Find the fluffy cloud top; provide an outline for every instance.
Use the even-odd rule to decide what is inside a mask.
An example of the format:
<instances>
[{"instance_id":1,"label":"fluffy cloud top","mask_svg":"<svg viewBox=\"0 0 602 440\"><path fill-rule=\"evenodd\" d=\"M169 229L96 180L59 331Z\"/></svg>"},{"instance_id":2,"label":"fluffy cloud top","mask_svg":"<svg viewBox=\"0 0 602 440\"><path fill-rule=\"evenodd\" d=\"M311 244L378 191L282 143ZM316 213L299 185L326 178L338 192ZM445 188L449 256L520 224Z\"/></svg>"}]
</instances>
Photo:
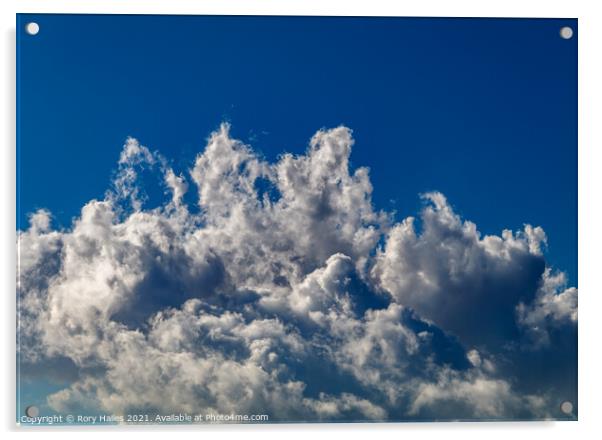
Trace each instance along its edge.
<instances>
[{"instance_id":1,"label":"fluffy cloud top","mask_svg":"<svg viewBox=\"0 0 602 440\"><path fill-rule=\"evenodd\" d=\"M375 210L371 201L372 188L367 168L349 169L353 138L346 127L317 131L304 155L283 154L276 163L267 163L248 146L230 137L228 125L221 125L186 174L175 174L167 159L129 138L123 148L114 182L103 200L89 201L68 230L52 230L50 212L41 210L31 215L30 229L18 233L21 355L25 365L51 365L54 358L75 365L77 373L70 386L48 397L48 404L57 411L83 409L116 413L151 412L268 414L271 421L535 418L558 417L559 402L576 398L576 388L555 389L530 374L532 360L556 359L560 350L567 362L545 364L550 375L560 378L575 367L574 339L577 317L577 290L566 286L565 275L547 266L543 252L547 237L541 228L527 225L520 231L482 236L474 223L461 219L441 193L426 193L418 231L413 216L395 224L389 214ZM164 205L148 210L139 175L143 169L159 174L168 195ZM193 184L198 192L199 213L192 213L182 197Z\"/></svg>"}]
</instances>

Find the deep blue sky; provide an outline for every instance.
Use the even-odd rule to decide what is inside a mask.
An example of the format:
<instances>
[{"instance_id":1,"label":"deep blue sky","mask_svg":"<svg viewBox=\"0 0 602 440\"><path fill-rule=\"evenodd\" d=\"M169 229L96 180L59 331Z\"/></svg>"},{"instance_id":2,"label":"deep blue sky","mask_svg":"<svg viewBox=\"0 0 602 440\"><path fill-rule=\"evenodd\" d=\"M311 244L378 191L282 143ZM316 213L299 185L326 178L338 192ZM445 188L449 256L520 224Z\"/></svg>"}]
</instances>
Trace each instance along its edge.
<instances>
[{"instance_id":1,"label":"deep blue sky","mask_svg":"<svg viewBox=\"0 0 602 440\"><path fill-rule=\"evenodd\" d=\"M52 15L18 15L18 227L25 227L28 213L42 206L51 210L58 226L67 226L87 200L103 197L125 138L130 135L173 160L177 171L187 170L208 136L224 119L232 123L232 133L272 159L284 151L301 153L317 129L345 124L354 130L353 166L370 166L376 207L398 211L398 218L416 214L420 206L419 193L431 190L443 191L460 214L476 223L483 233L499 233L503 228L520 229L525 222L544 227L549 239L548 261L569 273L571 285L577 285L577 21L572 19L462 19ZM24 24L31 20L40 23L39 35L25 35ZM570 41L559 38L559 29L569 24L576 33Z\"/></svg>"}]
</instances>

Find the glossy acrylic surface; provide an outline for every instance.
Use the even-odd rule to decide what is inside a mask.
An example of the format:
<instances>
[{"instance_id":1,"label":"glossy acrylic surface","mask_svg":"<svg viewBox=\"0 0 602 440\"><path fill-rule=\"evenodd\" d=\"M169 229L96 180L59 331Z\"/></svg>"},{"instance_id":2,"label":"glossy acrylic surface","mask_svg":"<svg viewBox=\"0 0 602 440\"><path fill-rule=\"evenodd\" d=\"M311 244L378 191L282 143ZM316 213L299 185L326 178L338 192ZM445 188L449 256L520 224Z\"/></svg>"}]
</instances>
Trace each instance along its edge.
<instances>
[{"instance_id":1,"label":"glossy acrylic surface","mask_svg":"<svg viewBox=\"0 0 602 440\"><path fill-rule=\"evenodd\" d=\"M21 424L232 423L577 419L577 21L573 19L509 19L54 15L20 14L17 18L17 95L18 355L17 416Z\"/></svg>"}]
</instances>

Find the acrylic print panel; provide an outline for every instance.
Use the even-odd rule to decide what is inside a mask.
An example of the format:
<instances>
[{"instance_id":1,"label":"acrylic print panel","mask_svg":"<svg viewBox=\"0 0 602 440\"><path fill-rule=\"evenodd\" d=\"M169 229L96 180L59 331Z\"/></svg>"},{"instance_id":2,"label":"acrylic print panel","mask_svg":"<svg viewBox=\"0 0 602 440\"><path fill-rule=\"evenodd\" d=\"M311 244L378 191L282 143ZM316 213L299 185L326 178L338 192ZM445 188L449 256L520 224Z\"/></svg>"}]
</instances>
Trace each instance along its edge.
<instances>
[{"instance_id":1,"label":"acrylic print panel","mask_svg":"<svg viewBox=\"0 0 602 440\"><path fill-rule=\"evenodd\" d=\"M17 417L20 424L371 422L577 419L577 160L577 21L573 19L504 19L64 15L18 15L18 95L18 374Z\"/></svg>"}]
</instances>

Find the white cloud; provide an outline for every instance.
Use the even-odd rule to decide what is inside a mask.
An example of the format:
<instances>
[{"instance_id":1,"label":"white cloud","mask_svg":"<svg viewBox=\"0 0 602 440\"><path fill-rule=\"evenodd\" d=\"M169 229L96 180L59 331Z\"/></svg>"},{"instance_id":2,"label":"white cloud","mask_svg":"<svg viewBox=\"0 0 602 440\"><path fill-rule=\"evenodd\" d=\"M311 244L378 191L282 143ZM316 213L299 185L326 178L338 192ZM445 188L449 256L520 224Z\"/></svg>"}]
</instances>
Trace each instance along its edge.
<instances>
[{"instance_id":1,"label":"white cloud","mask_svg":"<svg viewBox=\"0 0 602 440\"><path fill-rule=\"evenodd\" d=\"M438 417L464 419L485 419L498 418L500 414L504 414L506 418L524 418L526 414L539 418L550 418L546 398L528 395L524 396L516 395L508 382L500 379L493 379L477 373L462 377L450 370L443 370L440 374L439 380L435 383L423 383L419 387L416 399L412 403L410 414L417 415L422 413L422 417ZM457 402L461 403L460 408L454 407Z\"/></svg>"},{"instance_id":2,"label":"white cloud","mask_svg":"<svg viewBox=\"0 0 602 440\"><path fill-rule=\"evenodd\" d=\"M566 287L566 277L564 273L560 272L553 274L548 267L542 276L541 283L534 300L528 306L521 302L517 306L517 316L519 324L526 328L534 344L546 345L550 344L549 328L569 324L577 323L577 289L573 287Z\"/></svg>"},{"instance_id":3,"label":"white cloud","mask_svg":"<svg viewBox=\"0 0 602 440\"><path fill-rule=\"evenodd\" d=\"M541 227L525 226L524 230L514 233L508 230L503 231L501 236L489 235L482 237L475 224L469 221L463 221L454 211L441 193L428 193L423 196L427 202L420 216L422 227L420 233L416 233L414 217L409 217L393 227L388 235L384 249L379 251L371 274L376 286L390 294L396 302L413 308L426 318L471 344L491 344L508 338L516 328L513 310L520 301L532 301L545 269L545 261L541 253L541 245L547 239Z\"/></svg>"},{"instance_id":4,"label":"white cloud","mask_svg":"<svg viewBox=\"0 0 602 440\"><path fill-rule=\"evenodd\" d=\"M188 189L188 185L183 176L179 176L174 173L170 168L166 173L165 178L166 183L172 192L172 202L176 207L180 205L182 198Z\"/></svg>"},{"instance_id":5,"label":"white cloud","mask_svg":"<svg viewBox=\"0 0 602 440\"><path fill-rule=\"evenodd\" d=\"M394 225L389 214L373 210L372 189L367 168L350 171L351 131L344 127L317 132L304 155L283 154L275 164L261 159L250 147L230 137L227 124L214 133L189 172L199 194L200 213L192 214L183 198L189 187L186 175L174 172L165 158L129 138L125 144L113 184L104 199L87 202L69 230L52 231L49 211L33 213L30 228L18 234L21 350L26 362L42 365L49 358L67 358L79 368L79 380L48 398L50 406L61 412L80 406L117 413L137 410L169 412L269 413L273 420L397 420L426 417L506 417L524 414L541 417L550 396L516 388L514 375L522 375L520 358L506 349L536 335L538 340L554 338L545 329L558 322L576 324L576 288L564 289L565 279L547 269L542 249L547 240L542 228L527 226L523 230L482 237L473 223L461 220L441 193L428 193L418 233L412 216ZM171 198L158 208L146 209L139 171L158 173ZM497 368L496 359L502 359L503 369ZM546 344L532 344L532 351Z\"/></svg>"}]
</instances>

